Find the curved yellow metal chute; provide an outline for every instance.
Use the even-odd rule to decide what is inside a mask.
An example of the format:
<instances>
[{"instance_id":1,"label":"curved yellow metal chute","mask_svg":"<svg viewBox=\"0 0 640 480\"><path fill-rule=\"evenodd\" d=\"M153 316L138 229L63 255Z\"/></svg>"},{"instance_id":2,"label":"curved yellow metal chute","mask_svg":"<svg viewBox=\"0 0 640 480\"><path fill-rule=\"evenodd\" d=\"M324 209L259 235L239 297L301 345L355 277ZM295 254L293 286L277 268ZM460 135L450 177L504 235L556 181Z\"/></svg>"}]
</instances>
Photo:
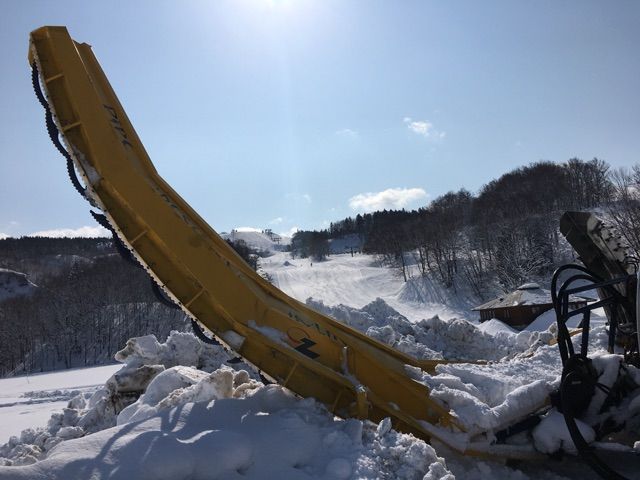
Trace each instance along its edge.
<instances>
[{"instance_id":1,"label":"curved yellow metal chute","mask_svg":"<svg viewBox=\"0 0 640 480\"><path fill-rule=\"evenodd\" d=\"M92 204L100 208L119 237L164 290L186 313L206 326L215 336L249 362L279 383L300 395L314 397L337 415L344 417L354 416L378 421L390 416L394 427L427 439L439 436L440 427L462 430L447 410L430 398L428 388L407 375L406 364L431 373L440 361L417 360L309 308L276 288L257 275L201 217L159 176L88 44L74 42L64 27L43 27L32 32L29 53L30 64L37 67L47 103L68 151L87 188L85 194Z\"/></svg>"}]
</instances>

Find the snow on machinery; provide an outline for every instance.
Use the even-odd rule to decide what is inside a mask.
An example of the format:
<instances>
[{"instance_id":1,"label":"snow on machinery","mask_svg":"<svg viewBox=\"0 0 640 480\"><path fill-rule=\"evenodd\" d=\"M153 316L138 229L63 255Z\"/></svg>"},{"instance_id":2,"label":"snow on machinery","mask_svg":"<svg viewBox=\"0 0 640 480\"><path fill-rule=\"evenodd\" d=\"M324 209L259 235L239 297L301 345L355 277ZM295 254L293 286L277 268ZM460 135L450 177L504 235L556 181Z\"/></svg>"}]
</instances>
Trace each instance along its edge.
<instances>
[{"instance_id":1,"label":"snow on machinery","mask_svg":"<svg viewBox=\"0 0 640 480\"><path fill-rule=\"evenodd\" d=\"M315 397L337 415L379 420L390 416L395 428L429 440L436 440L465 454L508 459L545 458L528 442L511 442L512 437L535 426L548 408L548 397L532 403L526 415L508 419L511 424L502 430L468 434L448 406L431 398L429 388L416 377L416 370L432 374L438 364L449 363L445 360L419 360L393 349L294 300L257 275L158 174L88 44L73 42L65 27L43 27L31 32L29 54L35 91L45 110L47 129L58 150L66 158L68 171L75 188L101 213L92 212L93 217L110 230L122 252L144 267L166 296L195 321L200 322L224 344L276 382L303 396ZM562 229L592 272L584 270L570 278L556 291L558 275L553 285L559 328L558 342L564 366L562 386L554 401L565 413L568 427L581 455L593 459L592 448L574 432L575 421L598 388L598 380L584 350L575 353L569 332L564 323L569 316L583 314L584 339L588 335L591 306L571 313L566 306L567 295L581 291L585 282L597 283L610 318L612 338L627 338L623 365L632 373L637 362L637 334L634 296L630 295L631 265L621 252L605 250L593 222L576 215L564 217ZM604 476L610 474L598 459L592 462ZM621 402L630 397L619 388L607 390L617 392ZM617 449L633 455L633 449L614 442ZM578 288L570 288L577 279L583 282Z\"/></svg>"},{"instance_id":2,"label":"snow on machinery","mask_svg":"<svg viewBox=\"0 0 640 480\"><path fill-rule=\"evenodd\" d=\"M584 265L565 265L554 272L551 289L558 329L558 344L563 366L560 388L552 398L552 403L563 415L572 440L579 454L603 479L626 479L603 460L595 447L599 447L604 457L613 451L636 447L630 454L636 466L634 479L640 472L637 461L640 432L640 422L637 415L640 379L640 331L638 327L640 282L639 260L633 256L630 249L616 233L595 216L585 212L566 212L561 218L560 229L579 256ZM593 359L589 357L588 345L591 311L603 307L608 319L608 352L617 354L618 370L607 385L594 366ZM569 310L569 296L596 289L600 300L575 310ZM575 348L566 323L572 316L581 316L582 333L579 348ZM596 443L590 445L585 439L576 419L593 425Z\"/></svg>"}]
</instances>

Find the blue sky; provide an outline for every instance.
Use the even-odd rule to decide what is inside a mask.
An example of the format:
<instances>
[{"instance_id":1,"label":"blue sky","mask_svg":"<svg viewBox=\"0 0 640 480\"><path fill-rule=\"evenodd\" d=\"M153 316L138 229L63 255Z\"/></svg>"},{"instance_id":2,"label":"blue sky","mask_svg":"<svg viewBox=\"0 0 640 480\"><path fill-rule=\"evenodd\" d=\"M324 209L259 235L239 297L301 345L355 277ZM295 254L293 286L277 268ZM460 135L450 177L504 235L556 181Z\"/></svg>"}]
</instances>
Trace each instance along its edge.
<instances>
[{"instance_id":1,"label":"blue sky","mask_svg":"<svg viewBox=\"0 0 640 480\"><path fill-rule=\"evenodd\" d=\"M67 178L64 164L47 137L41 108L32 92L26 58L29 32L42 25L67 25L74 39L90 43L161 175L219 232L246 225L285 233L294 227L321 228L331 221L376 208L419 207L441 194L464 187L474 192L492 179L516 167L543 159L561 162L573 157L604 159L614 167L633 166L640 151L640 3L632 1L368 1L296 0L176 1L31 1L3 0L0 6L0 234L15 236L41 231L93 226L88 205L76 194Z\"/></svg>"}]
</instances>

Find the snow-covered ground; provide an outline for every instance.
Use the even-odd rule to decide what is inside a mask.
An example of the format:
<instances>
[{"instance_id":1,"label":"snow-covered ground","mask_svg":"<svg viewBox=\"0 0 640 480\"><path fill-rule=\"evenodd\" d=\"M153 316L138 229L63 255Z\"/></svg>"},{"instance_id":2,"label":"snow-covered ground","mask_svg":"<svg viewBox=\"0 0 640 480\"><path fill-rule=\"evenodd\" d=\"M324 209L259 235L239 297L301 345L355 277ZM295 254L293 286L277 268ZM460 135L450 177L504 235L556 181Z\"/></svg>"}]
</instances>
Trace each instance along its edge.
<instances>
[{"instance_id":1,"label":"snow-covered ground","mask_svg":"<svg viewBox=\"0 0 640 480\"><path fill-rule=\"evenodd\" d=\"M0 407L0 442L24 427L31 427L0 447L0 480L41 478L150 479L280 478L287 479L390 479L463 480L491 478L512 480L577 478L594 479L596 475L570 456L561 462L524 463L513 469L500 462L467 458L436 441L433 447L414 437L394 431L388 418L377 424L365 421L337 419L313 399L300 399L278 385L264 385L249 365L234 363L221 347L203 344L192 335L174 332L164 344L150 336L133 339L115 356L123 365L0 380L0 402L20 404ZM477 326L472 322L464 299L448 296L445 289L417 278L406 283L392 270L379 266L371 255L332 255L326 263L292 258L279 251L261 262L263 268L286 293L385 343L417 357L489 361L485 365L474 363L441 364L432 375L407 366L407 374L431 388L432 398L441 403L470 432L437 431L457 446L490 439L495 432L540 408L558 385L561 367L557 346L548 343L553 337L552 315L547 313L537 320L536 331L515 332L495 320ZM517 440L529 442L541 452L571 451L572 444L561 416L552 409L528 439L523 433ZM600 382L610 386L617 376L619 357L605 355L606 334L602 318L594 316L589 340ZM24 414L24 422L14 421L10 408L25 412L41 399L49 410L40 416ZM634 412L640 410L640 395L627 407ZM595 395L593 408L605 400ZM640 381L640 373L633 370L632 377ZM585 436L593 432L585 423ZM47 420L43 417L62 407Z\"/></svg>"},{"instance_id":2,"label":"snow-covered ground","mask_svg":"<svg viewBox=\"0 0 640 480\"><path fill-rule=\"evenodd\" d=\"M458 300L443 292L442 288L432 284L430 289L418 288L414 281L405 283L397 270L383 267L373 255L357 254L353 256L349 254L332 255L322 262L313 262L308 259L291 258L289 253L277 252L272 256L261 260L262 268L271 276L275 285L289 295L303 302L310 298L321 301L326 305L343 305L360 308L380 298L411 321L417 321L437 315L442 319L463 318L470 320L475 316Z\"/></svg>"},{"instance_id":3,"label":"snow-covered ground","mask_svg":"<svg viewBox=\"0 0 640 480\"><path fill-rule=\"evenodd\" d=\"M0 379L0 444L7 442L11 436L18 435L26 428L45 425L53 412L62 410L67 405L69 400L80 393L93 392L103 385L107 378L121 368L121 364L114 364L99 367L69 370L11 378Z\"/></svg>"},{"instance_id":4,"label":"snow-covered ground","mask_svg":"<svg viewBox=\"0 0 640 480\"><path fill-rule=\"evenodd\" d=\"M291 238L286 236L276 234L268 230L263 230L247 227L235 229L228 233L222 233L221 235L225 240L229 240L233 242L242 241L248 245L260 251L277 251L282 250L291 243Z\"/></svg>"}]
</instances>

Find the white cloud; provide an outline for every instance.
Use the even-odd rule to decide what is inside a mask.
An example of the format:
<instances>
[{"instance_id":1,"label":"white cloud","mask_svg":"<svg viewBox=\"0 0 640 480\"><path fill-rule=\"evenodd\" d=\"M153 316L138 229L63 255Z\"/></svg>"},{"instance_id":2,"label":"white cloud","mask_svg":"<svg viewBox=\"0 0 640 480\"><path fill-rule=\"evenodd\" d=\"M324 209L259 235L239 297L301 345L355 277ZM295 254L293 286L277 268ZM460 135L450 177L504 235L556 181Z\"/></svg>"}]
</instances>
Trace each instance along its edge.
<instances>
[{"instance_id":1,"label":"white cloud","mask_svg":"<svg viewBox=\"0 0 640 480\"><path fill-rule=\"evenodd\" d=\"M344 128L335 132L336 135L341 137L348 138L357 138L359 135L357 131L348 128Z\"/></svg>"},{"instance_id":2,"label":"white cloud","mask_svg":"<svg viewBox=\"0 0 640 480\"><path fill-rule=\"evenodd\" d=\"M0 240L3 239L5 239L9 237L9 235L5 234L0 232Z\"/></svg>"},{"instance_id":3,"label":"white cloud","mask_svg":"<svg viewBox=\"0 0 640 480\"><path fill-rule=\"evenodd\" d=\"M311 203L312 200L310 195L306 193L302 195L302 197L307 203Z\"/></svg>"},{"instance_id":4,"label":"white cloud","mask_svg":"<svg viewBox=\"0 0 640 480\"><path fill-rule=\"evenodd\" d=\"M409 117L404 117L403 120L409 130L425 138L432 140L442 140L446 136L446 132L436 130L431 122L422 120L414 120Z\"/></svg>"},{"instance_id":5,"label":"white cloud","mask_svg":"<svg viewBox=\"0 0 640 480\"><path fill-rule=\"evenodd\" d=\"M284 218L282 217L277 217L267 222L271 225L278 225L284 222Z\"/></svg>"},{"instance_id":6,"label":"white cloud","mask_svg":"<svg viewBox=\"0 0 640 480\"><path fill-rule=\"evenodd\" d=\"M383 191L375 193L369 192L356 195L349 199L349 205L352 210L357 211L369 212L386 209L401 209L413 202L427 197L427 193L421 188L390 188Z\"/></svg>"},{"instance_id":7,"label":"white cloud","mask_svg":"<svg viewBox=\"0 0 640 480\"><path fill-rule=\"evenodd\" d=\"M92 238L101 237L111 237L111 234L108 230L101 226L84 226L76 229L67 228L63 228L39 231L29 234L30 237L52 237L56 238L69 237L67 238L84 237Z\"/></svg>"}]
</instances>

